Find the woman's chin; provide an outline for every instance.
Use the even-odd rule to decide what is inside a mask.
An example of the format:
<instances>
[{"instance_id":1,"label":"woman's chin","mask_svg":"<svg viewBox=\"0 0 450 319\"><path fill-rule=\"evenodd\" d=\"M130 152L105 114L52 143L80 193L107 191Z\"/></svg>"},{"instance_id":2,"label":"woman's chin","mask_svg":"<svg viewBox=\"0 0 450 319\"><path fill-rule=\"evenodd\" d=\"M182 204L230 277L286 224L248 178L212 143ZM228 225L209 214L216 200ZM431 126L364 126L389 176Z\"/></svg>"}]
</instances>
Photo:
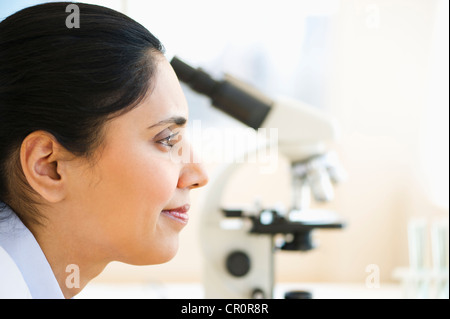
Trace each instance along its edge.
<instances>
[{"instance_id":1,"label":"woman's chin","mask_svg":"<svg viewBox=\"0 0 450 319\"><path fill-rule=\"evenodd\" d=\"M146 249L140 252L137 252L125 259L121 261L128 264L137 266L154 265L166 263L172 260L176 256L178 249L178 238L167 243L163 246L156 248L154 247Z\"/></svg>"}]
</instances>

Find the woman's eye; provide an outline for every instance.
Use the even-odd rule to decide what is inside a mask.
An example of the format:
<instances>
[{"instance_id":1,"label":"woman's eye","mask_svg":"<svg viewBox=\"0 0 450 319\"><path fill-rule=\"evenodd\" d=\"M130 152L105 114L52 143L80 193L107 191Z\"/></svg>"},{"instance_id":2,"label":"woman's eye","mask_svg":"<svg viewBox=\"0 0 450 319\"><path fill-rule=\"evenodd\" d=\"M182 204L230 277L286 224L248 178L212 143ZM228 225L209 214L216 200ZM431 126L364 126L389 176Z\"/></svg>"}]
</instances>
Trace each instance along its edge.
<instances>
[{"instance_id":1,"label":"woman's eye","mask_svg":"<svg viewBox=\"0 0 450 319\"><path fill-rule=\"evenodd\" d=\"M157 141L157 143L161 144L162 145L170 148L174 146L180 139L181 137L176 138L179 134L179 132L172 134L168 136L167 137Z\"/></svg>"}]
</instances>

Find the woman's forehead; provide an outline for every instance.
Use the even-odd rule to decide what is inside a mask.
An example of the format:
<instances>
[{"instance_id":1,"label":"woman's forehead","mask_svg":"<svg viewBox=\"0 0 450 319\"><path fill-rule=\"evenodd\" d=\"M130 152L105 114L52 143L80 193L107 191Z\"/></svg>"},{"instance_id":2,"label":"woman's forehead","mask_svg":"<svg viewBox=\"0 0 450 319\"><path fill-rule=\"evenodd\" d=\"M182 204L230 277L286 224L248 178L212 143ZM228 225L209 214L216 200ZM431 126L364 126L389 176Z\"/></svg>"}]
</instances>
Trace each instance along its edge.
<instances>
[{"instance_id":1,"label":"woman's forehead","mask_svg":"<svg viewBox=\"0 0 450 319\"><path fill-rule=\"evenodd\" d=\"M188 118L188 107L186 99L182 90L178 79L170 63L165 58L158 61L157 67L157 71L154 76L153 80L154 84L152 90L142 104L145 110L152 119L156 121L161 121L167 119L167 118L180 117Z\"/></svg>"},{"instance_id":2,"label":"woman's forehead","mask_svg":"<svg viewBox=\"0 0 450 319\"><path fill-rule=\"evenodd\" d=\"M186 99L182 90L178 79L169 62L164 58L157 62L157 69L152 80L153 84L149 89L145 97L137 106L121 116L115 119L118 122L129 122L138 127L143 127L147 128L158 125L158 123L166 121L170 119L184 119L187 121L189 113Z\"/></svg>"}]
</instances>

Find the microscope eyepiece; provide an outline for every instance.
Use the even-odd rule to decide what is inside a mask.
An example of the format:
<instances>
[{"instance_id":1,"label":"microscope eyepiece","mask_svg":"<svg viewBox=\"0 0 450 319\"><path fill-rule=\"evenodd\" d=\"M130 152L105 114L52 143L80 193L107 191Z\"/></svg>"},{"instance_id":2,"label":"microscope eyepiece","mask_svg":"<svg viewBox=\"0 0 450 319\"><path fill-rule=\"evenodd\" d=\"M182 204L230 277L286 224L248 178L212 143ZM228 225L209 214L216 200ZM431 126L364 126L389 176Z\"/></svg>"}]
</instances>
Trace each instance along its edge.
<instances>
[{"instance_id":1,"label":"microscope eyepiece","mask_svg":"<svg viewBox=\"0 0 450 319\"><path fill-rule=\"evenodd\" d=\"M180 81L184 82L191 87L194 91L207 96L212 100L212 105L252 128L257 129L261 127L268 114L272 107L273 101L255 89L235 79L227 78L221 81L215 80L207 73L200 68L196 69L190 66L176 57L171 60L172 66Z\"/></svg>"},{"instance_id":2,"label":"microscope eyepiece","mask_svg":"<svg viewBox=\"0 0 450 319\"><path fill-rule=\"evenodd\" d=\"M176 57L174 57L171 62L171 64L180 81L181 81L187 84L195 91L206 96L211 97L213 94L215 86L219 83L215 80L208 74L201 69L196 69L185 63Z\"/></svg>"}]
</instances>

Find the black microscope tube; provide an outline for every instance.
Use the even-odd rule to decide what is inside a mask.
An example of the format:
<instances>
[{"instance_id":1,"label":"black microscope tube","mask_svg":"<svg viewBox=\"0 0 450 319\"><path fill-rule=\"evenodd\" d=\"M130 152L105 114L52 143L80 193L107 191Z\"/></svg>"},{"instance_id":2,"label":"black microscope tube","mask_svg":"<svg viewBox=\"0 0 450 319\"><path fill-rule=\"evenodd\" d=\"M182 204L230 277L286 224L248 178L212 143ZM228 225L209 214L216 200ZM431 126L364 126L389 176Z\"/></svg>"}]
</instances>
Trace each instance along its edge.
<instances>
[{"instance_id":1,"label":"black microscope tube","mask_svg":"<svg viewBox=\"0 0 450 319\"><path fill-rule=\"evenodd\" d=\"M210 98L214 106L250 127L256 129L260 128L271 109L273 103L272 100L266 97L260 92L254 89L247 89L244 85L240 85L236 80L232 81L227 79L220 81L214 80L210 75L199 68L197 69L193 68L176 57L171 60L171 64L180 80L190 86L193 90Z\"/></svg>"}]
</instances>

